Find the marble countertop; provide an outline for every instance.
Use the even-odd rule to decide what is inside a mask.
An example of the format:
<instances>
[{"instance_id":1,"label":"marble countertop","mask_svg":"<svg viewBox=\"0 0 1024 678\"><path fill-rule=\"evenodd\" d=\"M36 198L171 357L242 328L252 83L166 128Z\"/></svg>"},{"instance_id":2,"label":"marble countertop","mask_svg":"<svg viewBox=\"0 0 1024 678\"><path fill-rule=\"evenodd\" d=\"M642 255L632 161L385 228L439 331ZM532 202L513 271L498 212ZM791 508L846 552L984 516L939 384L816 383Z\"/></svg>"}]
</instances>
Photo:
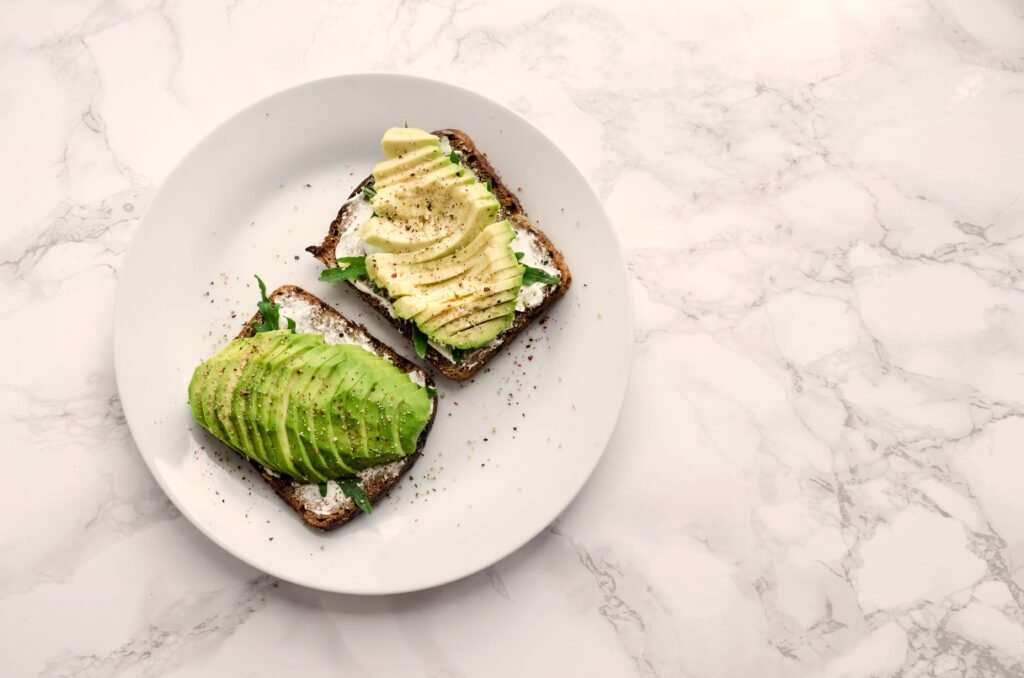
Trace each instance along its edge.
<instances>
[{"instance_id":1,"label":"marble countertop","mask_svg":"<svg viewBox=\"0 0 1024 678\"><path fill-rule=\"evenodd\" d=\"M0 174L6 217L0 233L0 308L9 327L0 386L0 424L10 479L0 497L0 672L12 676L356 675L361 676L996 676L1024 674L1024 492L1024 188L1024 8L1011 0L870 2L489 2L180 1L13 1L0 4ZM428 75L476 89L531 118L576 161L605 203L626 249L638 319L631 389L616 433L591 482L558 521L520 551L482 573L436 590L378 599L328 595L274 580L222 552L181 517L149 476L126 428L112 373L111 315L118 268L156 188L189 146L234 111L281 88L319 77L373 69Z\"/></svg>"}]
</instances>

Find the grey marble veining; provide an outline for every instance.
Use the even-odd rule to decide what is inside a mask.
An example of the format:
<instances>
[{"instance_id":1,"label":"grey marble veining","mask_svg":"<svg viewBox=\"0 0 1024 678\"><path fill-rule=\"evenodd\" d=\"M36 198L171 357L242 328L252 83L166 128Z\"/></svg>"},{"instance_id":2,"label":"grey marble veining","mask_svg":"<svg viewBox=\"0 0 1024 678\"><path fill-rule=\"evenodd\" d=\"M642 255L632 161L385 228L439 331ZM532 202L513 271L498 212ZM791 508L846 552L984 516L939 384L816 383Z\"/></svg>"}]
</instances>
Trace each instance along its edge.
<instances>
[{"instance_id":1,"label":"grey marble veining","mask_svg":"<svg viewBox=\"0 0 1024 678\"><path fill-rule=\"evenodd\" d=\"M0 495L0 672L11 676L390 675L457 676L1024 676L1024 501L1019 488L1024 474L1024 188L1024 6L1011 0L871 2L451 2L113 1L21 2L0 5L0 174L6 219L0 234L0 306L8 325L0 390L0 426L11 480ZM219 551L180 516L149 475L128 434L113 378L110 326L118 267L156 188L188 147L229 114L264 95L308 79L363 70L394 70L452 80L499 100L535 121L575 160L608 207L627 254L637 314L636 362L623 417L603 462L574 505L532 543L481 574L436 590L372 600L322 594L273 580Z\"/></svg>"}]
</instances>

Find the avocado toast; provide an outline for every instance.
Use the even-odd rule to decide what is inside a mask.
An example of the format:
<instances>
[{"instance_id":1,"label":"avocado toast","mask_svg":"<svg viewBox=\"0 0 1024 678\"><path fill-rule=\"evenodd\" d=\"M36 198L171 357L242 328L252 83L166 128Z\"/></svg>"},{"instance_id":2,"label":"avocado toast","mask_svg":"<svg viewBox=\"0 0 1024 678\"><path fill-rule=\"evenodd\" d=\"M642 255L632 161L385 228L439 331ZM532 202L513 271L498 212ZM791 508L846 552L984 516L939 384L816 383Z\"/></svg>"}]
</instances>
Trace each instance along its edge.
<instances>
[{"instance_id":1,"label":"avocado toast","mask_svg":"<svg viewBox=\"0 0 1024 678\"><path fill-rule=\"evenodd\" d=\"M344 202L321 244L306 249L329 268L321 274L321 280L346 280L364 300L414 342L417 352L449 379L467 380L568 290L572 276L562 254L525 214L517 196L503 184L491 164L465 133L450 128L431 133L413 128L391 128L380 142L386 157Z\"/></svg>"},{"instance_id":2,"label":"avocado toast","mask_svg":"<svg viewBox=\"0 0 1024 678\"><path fill-rule=\"evenodd\" d=\"M259 304L261 310L246 325L234 341L196 369L189 387L189 401L197 422L251 461L262 477L310 526L326 530L343 524L381 498L419 458L436 414L437 404L432 381L426 373L369 334L364 327L349 320L315 296L295 286L283 286Z\"/></svg>"}]
</instances>

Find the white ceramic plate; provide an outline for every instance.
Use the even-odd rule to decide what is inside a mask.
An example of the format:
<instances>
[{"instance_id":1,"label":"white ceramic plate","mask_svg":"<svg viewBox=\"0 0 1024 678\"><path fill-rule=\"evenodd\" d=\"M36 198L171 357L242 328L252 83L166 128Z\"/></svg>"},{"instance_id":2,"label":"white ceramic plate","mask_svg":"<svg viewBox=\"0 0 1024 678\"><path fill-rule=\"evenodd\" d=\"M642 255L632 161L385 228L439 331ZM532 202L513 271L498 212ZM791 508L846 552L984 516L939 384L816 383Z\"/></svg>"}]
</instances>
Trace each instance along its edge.
<instances>
[{"instance_id":1,"label":"white ceramic plate","mask_svg":"<svg viewBox=\"0 0 1024 678\"><path fill-rule=\"evenodd\" d=\"M499 560L534 537L570 503L597 464L611 434L624 397L632 349L633 319L623 258L607 216L581 174L550 140L518 115L481 96L447 84L412 77L376 74L338 77L304 84L256 103L224 123L192 150L166 181L144 219L120 274L115 320L115 358L118 384L130 429L150 470L181 512L212 540L239 558L277 577L318 589L351 593L392 593L428 588L471 574ZM317 282L320 266L303 248L319 243L342 201L380 158L379 139L386 127L405 123L426 129L459 128L470 134L508 184L518 191L527 212L563 251L575 278L570 292L553 307L543 328L536 322L469 384L439 379L440 411L421 460L374 512L326 534L311 530L267 487L241 458L200 429L191 418L185 391L194 367L230 340L254 311L258 295L252 274L259 273L271 288L292 282L322 297L405 355L415 357L409 343L341 286Z\"/></svg>"}]
</instances>

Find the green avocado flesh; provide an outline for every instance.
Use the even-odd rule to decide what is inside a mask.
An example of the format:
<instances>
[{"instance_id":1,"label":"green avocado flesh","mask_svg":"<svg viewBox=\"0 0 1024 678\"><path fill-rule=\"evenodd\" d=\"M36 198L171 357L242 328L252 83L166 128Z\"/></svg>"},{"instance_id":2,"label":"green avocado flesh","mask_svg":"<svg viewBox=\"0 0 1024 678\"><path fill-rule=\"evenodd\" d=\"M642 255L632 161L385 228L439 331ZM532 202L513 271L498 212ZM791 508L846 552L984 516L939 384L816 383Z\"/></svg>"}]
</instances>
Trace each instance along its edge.
<instances>
[{"instance_id":1,"label":"green avocado flesh","mask_svg":"<svg viewBox=\"0 0 1024 678\"><path fill-rule=\"evenodd\" d=\"M386 159L374 169L373 215L362 228L362 240L380 251L366 256L366 271L371 281L388 293L398 317L413 321L432 341L454 348L469 349L487 344L512 323L525 268L517 261L511 244L515 234L509 221L495 221L500 205L487 186L478 182L474 174L442 152L440 138L416 128L389 128L381 142Z\"/></svg>"},{"instance_id":2,"label":"green avocado flesh","mask_svg":"<svg viewBox=\"0 0 1024 678\"><path fill-rule=\"evenodd\" d=\"M426 388L413 383L407 375L391 363L355 344L326 344L322 334L300 334L283 330L260 333L250 338L237 339L195 369L188 391L190 407L197 422L231 447L269 469L309 484L354 475L361 470L412 455L431 414L432 402Z\"/></svg>"}]
</instances>

